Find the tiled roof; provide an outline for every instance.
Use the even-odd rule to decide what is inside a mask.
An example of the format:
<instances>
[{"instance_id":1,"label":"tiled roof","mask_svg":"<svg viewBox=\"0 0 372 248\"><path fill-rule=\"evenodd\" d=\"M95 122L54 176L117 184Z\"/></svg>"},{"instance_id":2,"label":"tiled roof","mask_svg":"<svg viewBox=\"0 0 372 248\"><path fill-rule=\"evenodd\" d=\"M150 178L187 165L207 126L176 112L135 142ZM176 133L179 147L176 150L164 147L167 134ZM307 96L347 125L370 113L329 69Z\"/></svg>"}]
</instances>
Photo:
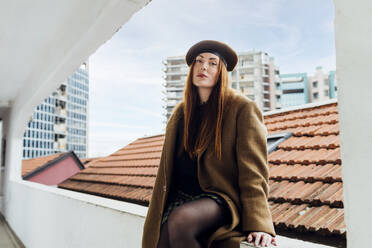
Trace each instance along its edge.
<instances>
[{"instance_id":1,"label":"tiled roof","mask_svg":"<svg viewBox=\"0 0 372 248\"><path fill-rule=\"evenodd\" d=\"M107 157L99 159L90 163L92 165L58 185L58 187L120 200L128 201L147 206L152 193L152 189L155 181L164 139L164 135L156 135L158 136L147 137L138 139L121 149Z\"/></svg>"},{"instance_id":2,"label":"tiled roof","mask_svg":"<svg viewBox=\"0 0 372 248\"><path fill-rule=\"evenodd\" d=\"M38 168L41 167L51 161L58 158L63 155L65 154L63 153L58 153L50 155L36 158L22 160L22 177L34 171Z\"/></svg>"},{"instance_id":3,"label":"tiled roof","mask_svg":"<svg viewBox=\"0 0 372 248\"><path fill-rule=\"evenodd\" d=\"M338 121L337 102L304 109L291 110L287 112L265 115L265 122L269 135L278 133L289 132L293 133L291 137L279 145L278 149L269 154L270 176L270 191L269 202L276 228L329 235L333 234L345 236L345 229L342 193L341 162ZM164 135L139 138L125 147L107 157L97 160L87 168L59 185L59 187L115 199L133 202L143 205L148 205L160 160L162 147L164 140Z\"/></svg>"},{"instance_id":4,"label":"tiled roof","mask_svg":"<svg viewBox=\"0 0 372 248\"><path fill-rule=\"evenodd\" d=\"M341 163L338 118L337 103L331 103L310 108L294 110L264 116L265 122L269 135L284 132L292 132L292 136L279 145L277 150L269 154L270 176L270 192L269 199L275 227L304 232L315 232L326 235L334 234L345 236L346 228L344 220L344 214L342 190Z\"/></svg>"},{"instance_id":5,"label":"tiled roof","mask_svg":"<svg viewBox=\"0 0 372 248\"><path fill-rule=\"evenodd\" d=\"M95 157L93 158L81 158L80 160L84 166L86 168L95 163L92 163L97 160L101 159L101 157Z\"/></svg>"},{"instance_id":6,"label":"tiled roof","mask_svg":"<svg viewBox=\"0 0 372 248\"><path fill-rule=\"evenodd\" d=\"M84 167L79 159L73 151L66 151L68 152L58 153L41 157L23 160L22 161L22 179L32 181L48 185L55 185L69 177L75 173L79 170L83 169Z\"/></svg>"}]
</instances>

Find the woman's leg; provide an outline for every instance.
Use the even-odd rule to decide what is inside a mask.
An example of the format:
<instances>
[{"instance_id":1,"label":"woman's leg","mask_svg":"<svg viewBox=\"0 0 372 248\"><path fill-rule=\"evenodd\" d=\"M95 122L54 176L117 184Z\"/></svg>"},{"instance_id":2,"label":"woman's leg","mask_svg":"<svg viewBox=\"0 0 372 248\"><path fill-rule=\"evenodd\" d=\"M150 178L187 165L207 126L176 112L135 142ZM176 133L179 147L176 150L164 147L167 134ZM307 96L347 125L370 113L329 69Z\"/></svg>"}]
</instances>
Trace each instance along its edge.
<instances>
[{"instance_id":1,"label":"woman's leg","mask_svg":"<svg viewBox=\"0 0 372 248\"><path fill-rule=\"evenodd\" d=\"M203 233L210 233L215 230L223 224L225 216L224 209L213 200L209 198L202 198L184 204L174 209L168 217L168 231L170 247L175 248L187 247L188 248L198 248L202 246L198 240Z\"/></svg>"},{"instance_id":2,"label":"woman's leg","mask_svg":"<svg viewBox=\"0 0 372 248\"><path fill-rule=\"evenodd\" d=\"M169 248L169 242L168 225L168 221L166 221L162 226L160 232L160 236L157 248Z\"/></svg>"}]
</instances>

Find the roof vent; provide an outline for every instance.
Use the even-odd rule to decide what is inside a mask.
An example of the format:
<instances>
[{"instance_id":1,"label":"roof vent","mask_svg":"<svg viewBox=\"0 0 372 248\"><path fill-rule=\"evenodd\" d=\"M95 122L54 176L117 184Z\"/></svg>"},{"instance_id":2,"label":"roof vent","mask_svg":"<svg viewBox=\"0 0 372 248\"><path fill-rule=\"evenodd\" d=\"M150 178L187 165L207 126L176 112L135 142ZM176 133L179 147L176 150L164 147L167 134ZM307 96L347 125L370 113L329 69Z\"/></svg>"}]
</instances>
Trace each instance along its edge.
<instances>
[{"instance_id":1,"label":"roof vent","mask_svg":"<svg viewBox=\"0 0 372 248\"><path fill-rule=\"evenodd\" d=\"M282 133L278 133L274 134L268 136L267 140L268 148L268 152L269 154L277 149L277 146L287 139L292 136L292 133L290 132L286 132Z\"/></svg>"}]
</instances>

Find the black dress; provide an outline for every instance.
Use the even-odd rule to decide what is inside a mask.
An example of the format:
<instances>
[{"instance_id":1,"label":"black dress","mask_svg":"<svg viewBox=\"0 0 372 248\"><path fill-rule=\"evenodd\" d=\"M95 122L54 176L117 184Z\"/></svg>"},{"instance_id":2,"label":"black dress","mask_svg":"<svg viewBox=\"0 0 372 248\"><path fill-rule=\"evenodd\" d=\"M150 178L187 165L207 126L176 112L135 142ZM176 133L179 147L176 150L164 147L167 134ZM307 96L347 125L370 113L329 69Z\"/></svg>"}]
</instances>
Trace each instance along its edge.
<instances>
[{"instance_id":1,"label":"black dress","mask_svg":"<svg viewBox=\"0 0 372 248\"><path fill-rule=\"evenodd\" d=\"M182 144L183 131L183 122L181 119L180 123L181 123L178 127L175 153L174 160L174 167L172 173L172 180L168 197L165 206L165 210L163 214L161 224L165 223L173 209L187 202L199 199L205 197L211 198L212 199L223 208L225 215L228 211L227 208L227 204L223 198L218 195L213 193L209 193L202 190L199 183L197 173L197 159L191 159L185 151L178 157L178 150ZM199 127L205 107L205 103L196 107L196 120Z\"/></svg>"}]
</instances>

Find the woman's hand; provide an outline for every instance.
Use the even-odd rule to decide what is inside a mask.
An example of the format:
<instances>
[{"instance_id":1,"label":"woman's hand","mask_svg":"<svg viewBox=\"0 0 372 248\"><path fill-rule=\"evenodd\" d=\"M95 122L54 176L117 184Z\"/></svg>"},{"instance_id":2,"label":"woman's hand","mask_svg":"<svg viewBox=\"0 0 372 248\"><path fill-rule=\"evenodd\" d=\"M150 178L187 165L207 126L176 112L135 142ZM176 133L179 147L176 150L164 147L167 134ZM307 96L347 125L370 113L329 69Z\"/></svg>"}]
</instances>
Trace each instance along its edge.
<instances>
[{"instance_id":1,"label":"woman's hand","mask_svg":"<svg viewBox=\"0 0 372 248\"><path fill-rule=\"evenodd\" d=\"M248 242L253 242L254 239L254 245L257 246L267 247L268 246L271 244L277 246L277 244L274 236L273 238L271 235L264 232L252 232L248 234L247 239ZM261 240L261 245L260 243Z\"/></svg>"}]
</instances>

